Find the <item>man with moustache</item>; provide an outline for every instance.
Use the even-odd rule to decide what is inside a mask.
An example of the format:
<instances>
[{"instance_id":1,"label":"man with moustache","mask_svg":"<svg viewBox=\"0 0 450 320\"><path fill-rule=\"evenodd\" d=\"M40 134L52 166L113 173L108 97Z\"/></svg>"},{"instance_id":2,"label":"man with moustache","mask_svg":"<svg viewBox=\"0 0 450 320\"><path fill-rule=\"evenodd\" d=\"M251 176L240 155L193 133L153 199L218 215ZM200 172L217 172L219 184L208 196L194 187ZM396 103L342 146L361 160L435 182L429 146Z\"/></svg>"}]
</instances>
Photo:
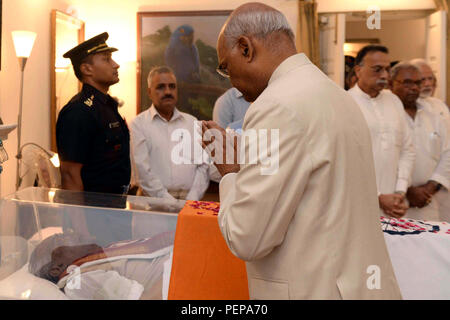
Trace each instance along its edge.
<instances>
[{"instance_id":1,"label":"man with moustache","mask_svg":"<svg viewBox=\"0 0 450 320\"><path fill-rule=\"evenodd\" d=\"M442 220L439 214L440 204L435 196L439 192L446 192L450 186L450 138L447 125L443 117L433 111L423 98L418 100L423 79L423 75L417 67L410 63L404 62L395 66L391 71L391 84L392 92L398 96L403 104L408 123L414 134L414 140L416 152L416 159L412 176L412 185L408 188L407 197L411 208L407 211L407 217L415 219L422 219L436 221Z\"/></svg>"},{"instance_id":2,"label":"man with moustache","mask_svg":"<svg viewBox=\"0 0 450 320\"><path fill-rule=\"evenodd\" d=\"M410 182L414 162L415 154L411 131L404 116L403 106L400 100L388 90L384 90L388 84L390 67L390 62L387 48L379 45L369 45L364 47L358 52L355 62L355 70L358 80L355 86L348 91L360 107L370 129L378 192L379 205L381 209L381 214L396 217L402 217L408 208L405 198L406 192Z\"/></svg>"},{"instance_id":3,"label":"man with moustache","mask_svg":"<svg viewBox=\"0 0 450 320\"><path fill-rule=\"evenodd\" d=\"M208 165L201 159L197 159L194 144L199 142L195 140L194 133L196 118L191 115L179 111L176 107L178 95L177 90L177 80L173 71L169 67L159 66L152 69L148 76L148 94L153 103L151 107L137 116L130 124L132 147L132 157L136 170L137 180L145 195L162 198L177 199L200 200L209 186ZM183 163L179 163L173 159L174 146L185 143L190 152L190 156L184 155ZM180 129L186 132L181 133Z\"/></svg>"},{"instance_id":4,"label":"man with moustache","mask_svg":"<svg viewBox=\"0 0 450 320\"><path fill-rule=\"evenodd\" d=\"M401 299L379 223L377 194L369 131L363 116L353 99L322 72L302 53L297 54L293 33L285 16L275 8L259 3L248 3L236 8L226 22L219 36L217 47L220 74L230 78L231 82L251 104L244 118L243 135L254 132L254 138L241 139L242 155L250 154L251 149L267 139L266 133L276 129L280 138L271 138L270 156L279 158L279 168L264 175L265 160L264 156L256 161L236 161L237 149L227 155L226 131L212 121L203 123L203 146L212 153L223 151L227 158L235 159L233 163L224 163L217 159L215 165L223 177L220 183L220 209L218 220L221 232L230 250L238 257L245 260L250 299ZM380 267L380 286L372 287L368 282L367 271L370 264ZM211 128L221 132L223 144L214 139L207 141Z\"/></svg>"}]
</instances>

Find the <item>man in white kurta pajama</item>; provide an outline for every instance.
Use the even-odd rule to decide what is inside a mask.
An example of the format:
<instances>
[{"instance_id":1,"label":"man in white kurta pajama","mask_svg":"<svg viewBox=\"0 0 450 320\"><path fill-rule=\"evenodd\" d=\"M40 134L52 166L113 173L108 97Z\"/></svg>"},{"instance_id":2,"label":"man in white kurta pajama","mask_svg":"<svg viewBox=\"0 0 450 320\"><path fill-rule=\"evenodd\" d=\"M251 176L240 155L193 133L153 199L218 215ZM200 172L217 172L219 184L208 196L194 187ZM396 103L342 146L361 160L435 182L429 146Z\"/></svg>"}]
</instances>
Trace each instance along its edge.
<instances>
[{"instance_id":1,"label":"man in white kurta pajama","mask_svg":"<svg viewBox=\"0 0 450 320\"><path fill-rule=\"evenodd\" d=\"M402 103L391 91L383 89L388 85L390 63L387 48L380 46L366 46L360 50L357 56L355 68L358 78L358 82L349 92L359 106L367 122L371 135L373 156L374 160L380 209L380 215L400 217L405 214L408 206L405 200L405 195L410 182L415 156L412 135L405 118Z\"/></svg>"},{"instance_id":2,"label":"man in white kurta pajama","mask_svg":"<svg viewBox=\"0 0 450 320\"><path fill-rule=\"evenodd\" d=\"M407 121L414 134L414 140L416 152L416 159L412 176L412 184L408 191L407 196L411 207L406 216L415 219L423 219L435 221L440 221L439 211L441 206L434 196L442 189L448 190L450 183L450 150L449 131L444 118L432 111L431 107L423 100L419 98L421 79L421 75L417 67L409 63L401 62L393 68L391 79L393 93L399 97L403 104Z\"/></svg>"}]
</instances>

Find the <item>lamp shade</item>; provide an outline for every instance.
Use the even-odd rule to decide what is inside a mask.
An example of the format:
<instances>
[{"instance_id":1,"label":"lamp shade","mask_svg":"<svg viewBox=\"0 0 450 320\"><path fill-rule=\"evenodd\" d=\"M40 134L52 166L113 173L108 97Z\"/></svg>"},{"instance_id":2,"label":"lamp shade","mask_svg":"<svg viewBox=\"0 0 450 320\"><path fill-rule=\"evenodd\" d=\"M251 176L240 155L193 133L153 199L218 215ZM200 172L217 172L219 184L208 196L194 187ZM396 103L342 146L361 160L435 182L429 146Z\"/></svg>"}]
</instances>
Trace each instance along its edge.
<instances>
[{"instance_id":1,"label":"lamp shade","mask_svg":"<svg viewBox=\"0 0 450 320\"><path fill-rule=\"evenodd\" d=\"M36 36L36 32L26 31L12 31L12 36L16 53L16 56L20 58L28 58L30 55L31 51L33 47Z\"/></svg>"}]
</instances>

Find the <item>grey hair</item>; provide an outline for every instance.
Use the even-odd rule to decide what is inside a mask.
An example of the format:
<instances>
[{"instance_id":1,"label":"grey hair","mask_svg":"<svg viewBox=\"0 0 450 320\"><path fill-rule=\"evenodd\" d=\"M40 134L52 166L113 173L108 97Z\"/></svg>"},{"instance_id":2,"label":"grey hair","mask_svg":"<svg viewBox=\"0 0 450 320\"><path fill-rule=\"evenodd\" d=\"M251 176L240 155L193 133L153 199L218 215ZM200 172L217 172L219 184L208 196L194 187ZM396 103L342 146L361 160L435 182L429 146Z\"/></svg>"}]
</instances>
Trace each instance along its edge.
<instances>
[{"instance_id":1,"label":"grey hair","mask_svg":"<svg viewBox=\"0 0 450 320\"><path fill-rule=\"evenodd\" d=\"M153 77L157 74L168 73L175 75L173 70L170 67L166 66L156 66L152 68L149 73L147 79L148 88L150 88Z\"/></svg>"},{"instance_id":2,"label":"grey hair","mask_svg":"<svg viewBox=\"0 0 450 320\"><path fill-rule=\"evenodd\" d=\"M431 68L429 64L427 63L425 59L419 58L415 58L417 59L413 59L408 62L414 65L419 68L423 66L427 66L427 67Z\"/></svg>"},{"instance_id":3,"label":"grey hair","mask_svg":"<svg viewBox=\"0 0 450 320\"><path fill-rule=\"evenodd\" d=\"M434 81L436 81L436 77L433 71L431 66L429 65L425 59L419 58L415 58L417 59L410 60L409 62L419 68L419 71L421 67L424 66L428 67L431 71Z\"/></svg>"},{"instance_id":4,"label":"grey hair","mask_svg":"<svg viewBox=\"0 0 450 320\"><path fill-rule=\"evenodd\" d=\"M228 21L223 30L223 34L229 47L236 43L240 36L251 36L260 39L265 39L272 34L276 32L281 32L287 35L292 41L296 40L294 34L285 16L277 10L256 10L258 9L248 12L242 12L231 16Z\"/></svg>"},{"instance_id":5,"label":"grey hair","mask_svg":"<svg viewBox=\"0 0 450 320\"><path fill-rule=\"evenodd\" d=\"M409 62L403 61L398 63L390 70L390 76L391 80L395 80L398 74L401 70L408 69L412 69L420 73L420 69L415 65Z\"/></svg>"}]
</instances>

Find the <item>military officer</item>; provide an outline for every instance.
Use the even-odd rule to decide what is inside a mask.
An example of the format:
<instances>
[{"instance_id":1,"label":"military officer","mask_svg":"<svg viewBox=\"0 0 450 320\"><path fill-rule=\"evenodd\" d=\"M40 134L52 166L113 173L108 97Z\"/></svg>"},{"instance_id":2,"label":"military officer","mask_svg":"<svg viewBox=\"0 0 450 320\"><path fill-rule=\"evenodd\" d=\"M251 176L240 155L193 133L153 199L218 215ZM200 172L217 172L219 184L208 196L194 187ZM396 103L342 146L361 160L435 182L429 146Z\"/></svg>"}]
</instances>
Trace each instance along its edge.
<instances>
[{"instance_id":1,"label":"military officer","mask_svg":"<svg viewBox=\"0 0 450 320\"><path fill-rule=\"evenodd\" d=\"M118 112L118 102L108 94L109 87L119 81L118 72L119 65L112 59L111 53L118 50L105 44L109 34L105 32L90 39L80 44L63 55L66 59L70 57L76 77L83 83L82 91L73 97L64 107L59 114L56 127L57 146L61 162L61 176L63 189L108 193L123 194L127 192L131 174L131 168L129 152L129 132L125 122Z\"/></svg>"},{"instance_id":2,"label":"military officer","mask_svg":"<svg viewBox=\"0 0 450 320\"><path fill-rule=\"evenodd\" d=\"M108 94L109 87L119 82L118 71L119 66L112 58L111 53L118 50L105 44L109 34L105 32L82 43L64 54L63 57L71 59L75 75L83 84L81 92L74 96L63 108L59 114L56 126L56 137L59 156L61 160L61 180L63 189L104 193L123 194L127 193L131 175L130 150L130 137L128 127L118 111L118 102ZM131 216L112 212L107 215L100 215L90 214L82 209L76 212L70 212L65 223L65 228L69 227L77 232L82 234L95 236L97 243L105 244L130 238ZM110 207L125 208L126 197L111 197L110 202L103 205Z\"/></svg>"}]
</instances>

